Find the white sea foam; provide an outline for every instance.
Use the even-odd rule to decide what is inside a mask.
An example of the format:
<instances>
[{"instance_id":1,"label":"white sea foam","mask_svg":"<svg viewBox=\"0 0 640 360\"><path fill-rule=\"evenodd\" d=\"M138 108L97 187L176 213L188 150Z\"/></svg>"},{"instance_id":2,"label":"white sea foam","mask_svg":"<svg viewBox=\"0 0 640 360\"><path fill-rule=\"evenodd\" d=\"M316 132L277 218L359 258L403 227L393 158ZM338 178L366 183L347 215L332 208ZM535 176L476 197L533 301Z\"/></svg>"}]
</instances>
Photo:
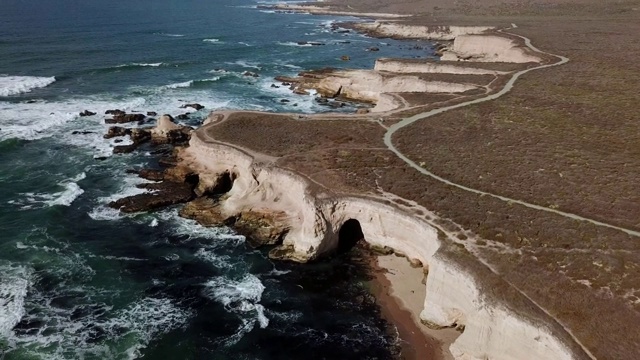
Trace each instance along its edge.
<instances>
[{"instance_id":1,"label":"white sea foam","mask_svg":"<svg viewBox=\"0 0 640 360\"><path fill-rule=\"evenodd\" d=\"M185 35L183 34L164 33L155 33L158 35L169 37L185 37Z\"/></svg>"},{"instance_id":2,"label":"white sea foam","mask_svg":"<svg viewBox=\"0 0 640 360\"><path fill-rule=\"evenodd\" d=\"M195 81L197 82L214 82L220 80L221 77L220 76L215 76L217 77L208 78Z\"/></svg>"},{"instance_id":3,"label":"white sea foam","mask_svg":"<svg viewBox=\"0 0 640 360\"><path fill-rule=\"evenodd\" d=\"M177 307L170 299L162 298L153 298L147 297L135 302L130 307L118 312L118 316L109 320L106 324L107 329L117 330L119 328L126 328L133 332L137 333L141 338L141 343L145 345L156 336L180 327L184 325L192 315L190 311Z\"/></svg>"},{"instance_id":4,"label":"white sea foam","mask_svg":"<svg viewBox=\"0 0 640 360\"><path fill-rule=\"evenodd\" d=\"M25 313L24 302L28 292L28 288L31 282L31 271L25 267L21 266L2 265L0 268L0 337L8 337L12 329L21 319Z\"/></svg>"},{"instance_id":5,"label":"white sea foam","mask_svg":"<svg viewBox=\"0 0 640 360\"><path fill-rule=\"evenodd\" d=\"M210 263L219 268L229 268L233 267L233 263L231 261L231 257L228 255L224 255L218 254L215 250L200 248L194 255L199 258L209 263Z\"/></svg>"},{"instance_id":6,"label":"white sea foam","mask_svg":"<svg viewBox=\"0 0 640 360\"><path fill-rule=\"evenodd\" d=\"M291 272L291 270L277 270L274 266L274 269L273 269L268 273L269 275L278 276L287 274Z\"/></svg>"},{"instance_id":7,"label":"white sea foam","mask_svg":"<svg viewBox=\"0 0 640 360\"><path fill-rule=\"evenodd\" d=\"M265 288L261 281L254 274L246 274L239 280L235 280L225 277L215 277L206 283L206 294L226 306L233 308L244 309L242 302L255 303L259 303Z\"/></svg>"},{"instance_id":8,"label":"white sea foam","mask_svg":"<svg viewBox=\"0 0 640 360\"><path fill-rule=\"evenodd\" d=\"M7 201L11 204L20 206L20 210L25 210L37 208L41 208L59 205L64 206L68 206L85 191L76 183L85 178L86 174L84 172L73 178L64 180L58 183L58 186L64 187L63 191L51 193L34 193L30 192L24 193L19 193L19 199Z\"/></svg>"},{"instance_id":9,"label":"white sea foam","mask_svg":"<svg viewBox=\"0 0 640 360\"><path fill-rule=\"evenodd\" d=\"M98 258L110 260L127 261L148 261L145 259L129 257L125 257L108 255L98 255L90 253L85 254L81 254L76 252L70 251L67 246L58 247L54 247L45 245L38 245L32 244L28 245L20 241L16 242L16 248L20 250L31 250L40 251L48 253L55 253L73 259L94 258ZM91 268L84 264L85 268ZM84 263L84 260L80 261Z\"/></svg>"},{"instance_id":10,"label":"white sea foam","mask_svg":"<svg viewBox=\"0 0 640 360\"><path fill-rule=\"evenodd\" d=\"M203 39L203 42L214 43L222 43L219 39L215 38L209 38L207 39Z\"/></svg>"},{"instance_id":11,"label":"white sea foam","mask_svg":"<svg viewBox=\"0 0 640 360\"><path fill-rule=\"evenodd\" d=\"M237 342L242 336L252 330L256 322L258 323L261 328L265 328L269 325L269 320L266 316L264 306L259 303L265 288L261 281L254 274L246 274L242 279L236 280L224 277L216 277L208 281L205 285L205 295L221 303L229 311L239 315L243 323L237 330L235 335L226 340L232 343ZM247 319L247 315L252 316Z\"/></svg>"},{"instance_id":12,"label":"white sea foam","mask_svg":"<svg viewBox=\"0 0 640 360\"><path fill-rule=\"evenodd\" d=\"M33 355L49 359L110 358L122 358L122 350L112 347L128 346L124 352L131 360L142 356L141 350L145 348L149 342L161 335L184 325L193 314L190 310L183 309L173 303L170 299L144 297L121 309L116 309L103 303L95 303L88 297L84 297L91 303L74 306L70 309L56 307L49 302L52 296L65 296L70 291L75 294L82 293L95 294L103 289L76 288L76 289L55 290L54 294L37 292L31 295L32 307L37 310L32 314L27 313L25 317L35 322L39 327L36 332L19 333L9 337L9 342L19 347L24 343ZM110 345L93 340L96 332L109 340ZM77 309L84 315L76 317Z\"/></svg>"},{"instance_id":13,"label":"white sea foam","mask_svg":"<svg viewBox=\"0 0 640 360\"><path fill-rule=\"evenodd\" d=\"M59 205L66 206L70 206L72 202L82 194L84 193L84 190L75 183L72 182L65 185L66 190L58 194L56 198L46 203L51 206Z\"/></svg>"},{"instance_id":14,"label":"white sea foam","mask_svg":"<svg viewBox=\"0 0 640 360\"><path fill-rule=\"evenodd\" d=\"M316 90L308 90L310 95L301 95L293 94L289 88L285 86L281 86L277 88L270 86L273 84L279 84L269 79L261 79L258 84L259 88L265 93L273 96L277 96L278 99L286 99L290 102L282 104L277 104L288 111L295 110L304 113L314 113L319 111L326 110L326 107L322 107L314 100L316 96ZM292 104L298 104L295 106Z\"/></svg>"},{"instance_id":15,"label":"white sea foam","mask_svg":"<svg viewBox=\"0 0 640 360\"><path fill-rule=\"evenodd\" d=\"M189 81L177 83L166 85L162 88L169 89L187 88L193 85L194 81L195 80L189 80Z\"/></svg>"},{"instance_id":16,"label":"white sea foam","mask_svg":"<svg viewBox=\"0 0 640 360\"><path fill-rule=\"evenodd\" d=\"M278 45L288 46L303 47L311 47L315 45L313 45L309 43L305 43L289 42L277 42Z\"/></svg>"},{"instance_id":17,"label":"white sea foam","mask_svg":"<svg viewBox=\"0 0 640 360\"><path fill-rule=\"evenodd\" d=\"M87 97L85 98L73 98L58 102L39 101L31 103L16 103L0 102L0 141L10 138L17 138L27 140L32 140L59 135L64 137L64 142L75 141L82 143L84 138L91 137L84 145L94 147L96 141L102 143L102 140L98 141L98 137L102 138L102 133L97 136L71 135L72 130L94 130L102 132L106 127L102 120L99 116L84 117L80 118L79 113L86 109L99 113L103 113L108 109L118 108L127 110L145 105L145 100L141 98L133 98L125 102L118 100L103 98ZM74 120L82 121L80 128ZM69 124L74 127L65 127Z\"/></svg>"},{"instance_id":18,"label":"white sea foam","mask_svg":"<svg viewBox=\"0 0 640 360\"><path fill-rule=\"evenodd\" d=\"M274 317L275 317L287 322L294 322L298 320L303 317L303 313L300 311L292 310L285 312L274 311L272 310L267 310L266 313L273 318Z\"/></svg>"},{"instance_id":19,"label":"white sea foam","mask_svg":"<svg viewBox=\"0 0 640 360\"><path fill-rule=\"evenodd\" d=\"M176 83L163 86L161 89L174 89L187 88L191 87L196 84L201 83L214 82L219 80L221 76L217 76L215 77L202 79L185 81L185 82Z\"/></svg>"},{"instance_id":20,"label":"white sea foam","mask_svg":"<svg viewBox=\"0 0 640 360\"><path fill-rule=\"evenodd\" d=\"M108 196L98 198L97 201L98 205L94 207L91 211L87 213L90 218L99 221L108 221L119 220L127 217L131 218L137 214L129 214L120 212L118 209L114 209L107 206L110 202L127 197L148 192L148 190L139 188L136 185L153 182L145 179L144 179L132 174L127 174L125 175L118 175L119 179L118 179L122 184L117 192Z\"/></svg>"},{"instance_id":21,"label":"white sea foam","mask_svg":"<svg viewBox=\"0 0 640 360\"><path fill-rule=\"evenodd\" d=\"M0 75L0 96L6 96L15 95L23 93L27 93L37 88L45 87L56 81L55 77L46 77L24 76L6 76Z\"/></svg>"},{"instance_id":22,"label":"white sea foam","mask_svg":"<svg viewBox=\"0 0 640 360\"><path fill-rule=\"evenodd\" d=\"M159 67L168 64L162 63L164 62L161 62L157 63L133 63L123 64L115 66L116 68L129 67Z\"/></svg>"},{"instance_id":23,"label":"white sea foam","mask_svg":"<svg viewBox=\"0 0 640 360\"><path fill-rule=\"evenodd\" d=\"M244 243L246 238L244 236L236 234L228 227L206 227L199 224L194 220L186 219L179 216L176 209L162 211L156 214L162 221L166 221L172 223L171 230L174 235L185 236L190 239L199 238L225 241L225 244L234 244L238 245Z\"/></svg>"},{"instance_id":24,"label":"white sea foam","mask_svg":"<svg viewBox=\"0 0 640 360\"><path fill-rule=\"evenodd\" d=\"M117 220L121 219L127 215L120 212L119 210L108 207L104 205L100 205L93 208L89 213L88 211L88 216L94 220L101 221L110 221Z\"/></svg>"},{"instance_id":25,"label":"white sea foam","mask_svg":"<svg viewBox=\"0 0 640 360\"><path fill-rule=\"evenodd\" d=\"M57 205L68 206L84 192L84 190L78 186L77 182L87 177L84 172L74 178L70 181L59 184L65 187L65 191L54 194L54 198L51 200L46 202L49 206L53 206Z\"/></svg>"},{"instance_id":26,"label":"white sea foam","mask_svg":"<svg viewBox=\"0 0 640 360\"><path fill-rule=\"evenodd\" d=\"M172 253L162 257L167 261L176 261L180 259L180 256L178 254Z\"/></svg>"},{"instance_id":27,"label":"white sea foam","mask_svg":"<svg viewBox=\"0 0 640 360\"><path fill-rule=\"evenodd\" d=\"M231 62L227 62L227 64L234 65L238 65L245 68L251 68L259 70L263 69L262 68L258 63L249 62L245 60L237 60L239 61Z\"/></svg>"},{"instance_id":28,"label":"white sea foam","mask_svg":"<svg viewBox=\"0 0 640 360\"><path fill-rule=\"evenodd\" d=\"M302 67L290 64L280 64L281 66L293 69L302 69Z\"/></svg>"},{"instance_id":29,"label":"white sea foam","mask_svg":"<svg viewBox=\"0 0 640 360\"><path fill-rule=\"evenodd\" d=\"M136 258L130 257L112 256L108 255L104 256L102 255L88 254L87 257L94 258L100 258L109 260L126 261L147 261L147 259Z\"/></svg>"}]
</instances>

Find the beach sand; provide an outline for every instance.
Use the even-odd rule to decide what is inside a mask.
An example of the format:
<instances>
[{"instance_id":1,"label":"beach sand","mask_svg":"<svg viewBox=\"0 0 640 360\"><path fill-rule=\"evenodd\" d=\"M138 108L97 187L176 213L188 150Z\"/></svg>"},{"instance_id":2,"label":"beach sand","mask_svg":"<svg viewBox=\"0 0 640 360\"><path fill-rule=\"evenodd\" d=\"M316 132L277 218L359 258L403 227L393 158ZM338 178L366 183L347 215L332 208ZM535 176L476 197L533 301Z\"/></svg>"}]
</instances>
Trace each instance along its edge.
<instances>
[{"instance_id":1,"label":"beach sand","mask_svg":"<svg viewBox=\"0 0 640 360\"><path fill-rule=\"evenodd\" d=\"M372 285L372 291L381 309L383 317L397 328L402 353L401 359L410 359L449 360L453 358L448 349L460 334L456 329L445 329L437 330L431 329L421 323L419 315L423 308L426 288L424 281L425 277L422 268L412 268L406 258L393 255L371 256L370 263L373 278Z\"/></svg>"}]
</instances>

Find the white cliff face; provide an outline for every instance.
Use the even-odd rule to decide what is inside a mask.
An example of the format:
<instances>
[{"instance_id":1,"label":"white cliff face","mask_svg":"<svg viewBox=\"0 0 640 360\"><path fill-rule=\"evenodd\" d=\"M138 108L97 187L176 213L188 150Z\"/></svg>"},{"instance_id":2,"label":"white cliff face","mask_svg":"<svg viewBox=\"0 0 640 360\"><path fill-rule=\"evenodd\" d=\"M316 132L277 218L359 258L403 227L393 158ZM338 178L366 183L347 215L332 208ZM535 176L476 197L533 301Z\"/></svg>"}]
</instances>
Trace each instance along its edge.
<instances>
[{"instance_id":1,"label":"white cliff face","mask_svg":"<svg viewBox=\"0 0 640 360\"><path fill-rule=\"evenodd\" d=\"M370 98L372 101L377 100L378 94L383 93L412 92L443 93L459 93L477 88L467 84L451 83L439 81L428 81L412 75L386 76L378 71L364 70L347 70L345 71L338 71L331 75L321 80L319 84L319 88L332 88L341 87L340 94L345 96L357 98Z\"/></svg>"},{"instance_id":2,"label":"white cliff face","mask_svg":"<svg viewBox=\"0 0 640 360\"><path fill-rule=\"evenodd\" d=\"M375 64L374 70L379 71L384 71L396 73L436 73L459 74L484 75L500 75L507 74L507 72L501 71L478 68L467 67L440 63L436 62L426 62L420 63L386 59L378 59Z\"/></svg>"},{"instance_id":3,"label":"white cliff face","mask_svg":"<svg viewBox=\"0 0 640 360\"><path fill-rule=\"evenodd\" d=\"M464 332L449 348L455 359L576 359L569 349L545 327L538 326L479 292L476 280L472 274L457 267L438 252L451 244L439 238L437 229L429 223L396 208L368 198L321 195L311 195L304 177L268 164L258 164L249 154L229 146L203 141L199 130L193 134L189 147L180 155L187 164L200 173L200 177L215 176L226 171L234 174L236 179L221 207L230 214L246 210L268 210L286 212L291 230L284 239L284 245L293 249L290 259L303 262L331 252L338 246L340 229L347 220L354 219L360 222L366 241L373 245L390 247L412 259L420 260L429 270L426 283L426 294L421 319L435 326L464 326Z\"/></svg>"},{"instance_id":4,"label":"white cliff face","mask_svg":"<svg viewBox=\"0 0 640 360\"><path fill-rule=\"evenodd\" d=\"M381 36L398 37L410 39L425 39L446 41L453 40L458 36L472 34L480 34L495 28L484 26L430 26L410 25L391 23L376 22L362 23L356 25L357 29L363 31L372 31Z\"/></svg>"},{"instance_id":5,"label":"white cliff face","mask_svg":"<svg viewBox=\"0 0 640 360\"><path fill-rule=\"evenodd\" d=\"M449 348L455 359L503 359L507 360L534 359L574 359L571 351L553 336L548 329L533 324L522 319L504 306L491 304L479 291L471 275L453 266L436 256L430 262L424 310L419 314L422 320L433 325L445 327L456 325L465 327L464 332Z\"/></svg>"},{"instance_id":6,"label":"white cliff face","mask_svg":"<svg viewBox=\"0 0 640 360\"><path fill-rule=\"evenodd\" d=\"M440 60L447 61L467 60L477 62L499 62L518 63L539 62L542 60L536 56L529 54L525 48L520 46L514 41L508 38L494 35L462 35L455 38L452 49L444 53Z\"/></svg>"},{"instance_id":7,"label":"white cliff face","mask_svg":"<svg viewBox=\"0 0 640 360\"><path fill-rule=\"evenodd\" d=\"M370 70L346 70L335 72L313 85L320 94L331 97L338 93L342 96L351 99L378 104L371 112L389 111L396 108L400 105L390 96L382 96L386 93L418 92L427 93L459 93L478 88L472 85L439 81L430 81L422 79L414 75L397 75L393 76Z\"/></svg>"}]
</instances>

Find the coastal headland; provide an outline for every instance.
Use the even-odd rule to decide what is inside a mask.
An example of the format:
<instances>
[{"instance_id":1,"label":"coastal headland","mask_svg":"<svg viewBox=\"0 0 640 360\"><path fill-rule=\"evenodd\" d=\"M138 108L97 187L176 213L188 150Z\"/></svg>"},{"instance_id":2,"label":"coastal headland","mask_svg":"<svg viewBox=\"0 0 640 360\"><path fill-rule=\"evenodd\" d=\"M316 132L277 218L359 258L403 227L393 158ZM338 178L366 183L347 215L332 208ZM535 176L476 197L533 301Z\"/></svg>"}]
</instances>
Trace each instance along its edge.
<instances>
[{"instance_id":1,"label":"coastal headland","mask_svg":"<svg viewBox=\"0 0 640 360\"><path fill-rule=\"evenodd\" d=\"M379 59L372 70L311 70L278 81L300 94L316 91L323 102L353 101L366 104L354 114L332 113L314 115L280 114L245 111L214 111L200 128L192 132L187 146L179 150L168 174L174 181L190 183L196 196L185 196L177 202L191 200L180 213L208 225L234 224L261 244L277 245L270 254L273 259L307 262L347 249L364 239L374 252L383 253L377 264L388 271L389 291L409 312L417 327L439 342L444 358L467 359L635 359L640 351L640 275L640 193L635 185L640 171L636 101L640 72L632 55L640 46L633 36L640 30L640 5L636 0L611 4L585 0L444 2L384 2L357 0L338 3L326 2L310 5L275 5L277 11L304 11L321 14L359 13L376 20L341 25L377 37L414 38L436 41L440 61L408 59ZM185 143L185 130L164 119L150 136L176 136Z\"/></svg>"}]
</instances>

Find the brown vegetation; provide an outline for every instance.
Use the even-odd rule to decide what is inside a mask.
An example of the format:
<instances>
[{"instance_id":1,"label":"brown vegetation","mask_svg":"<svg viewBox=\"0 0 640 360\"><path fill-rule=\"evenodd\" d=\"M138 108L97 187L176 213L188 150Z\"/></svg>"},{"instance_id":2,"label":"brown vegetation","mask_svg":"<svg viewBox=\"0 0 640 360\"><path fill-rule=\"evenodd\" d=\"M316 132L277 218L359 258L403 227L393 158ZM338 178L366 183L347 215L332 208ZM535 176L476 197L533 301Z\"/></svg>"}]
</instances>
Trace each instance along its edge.
<instances>
[{"instance_id":1,"label":"brown vegetation","mask_svg":"<svg viewBox=\"0 0 640 360\"><path fill-rule=\"evenodd\" d=\"M635 184L640 176L640 129L636 99L640 91L640 66L635 57L640 49L640 29L638 0L604 4L586 0L546 1L486 0L456 2L435 0L415 22L455 20L458 24L519 24L514 31L531 38L534 45L546 51L566 55L572 60L564 66L531 72L519 79L511 93L497 100L452 111L420 121L394 134L394 143L407 156L437 174L464 185L626 227L640 229L640 192ZM468 192L444 184L415 171L385 148L382 139L385 129L374 121L346 119L307 121L312 117L249 113L236 113L227 120L206 130L213 138L276 157L276 163L338 193L367 195L396 194L438 214L441 228L458 232L456 245L446 249L446 255L460 264L473 269L486 292L535 318L546 318L540 307L573 333L598 359L635 359L640 349L640 241L626 233ZM418 94L400 94L409 104L432 104L406 111L384 121L382 126L408 115L462 100L445 96L420 99ZM415 6L419 1L349 0L354 9L388 12ZM481 256L500 276L487 276L489 268L475 260ZM451 9L447 13L433 6Z\"/></svg>"}]
</instances>

